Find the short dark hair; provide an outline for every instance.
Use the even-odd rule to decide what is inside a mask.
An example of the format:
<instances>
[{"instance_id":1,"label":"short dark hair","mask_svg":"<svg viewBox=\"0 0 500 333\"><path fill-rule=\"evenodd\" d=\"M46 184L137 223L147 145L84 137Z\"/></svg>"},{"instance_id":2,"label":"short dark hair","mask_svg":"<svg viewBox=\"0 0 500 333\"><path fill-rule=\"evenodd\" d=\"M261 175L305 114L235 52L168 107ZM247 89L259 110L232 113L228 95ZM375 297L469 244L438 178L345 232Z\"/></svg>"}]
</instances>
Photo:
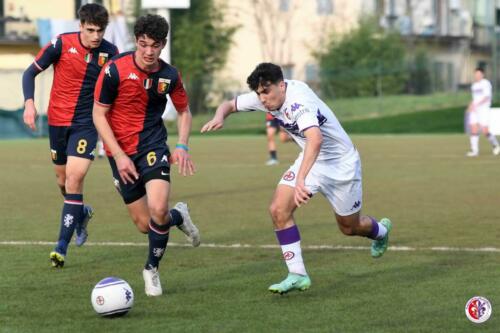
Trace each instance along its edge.
<instances>
[{"instance_id":1,"label":"short dark hair","mask_svg":"<svg viewBox=\"0 0 500 333\"><path fill-rule=\"evenodd\" d=\"M247 83L250 89L254 91L258 89L259 85L266 86L271 84L275 84L280 82L284 80L283 73L281 67L272 63L260 63L248 77L247 79Z\"/></svg>"},{"instance_id":2,"label":"short dark hair","mask_svg":"<svg viewBox=\"0 0 500 333\"><path fill-rule=\"evenodd\" d=\"M137 40L141 36L145 35L150 38L157 42L165 42L168 35L169 29L169 25L165 18L159 15L148 14L143 16L139 17L135 24L134 29L134 34Z\"/></svg>"},{"instance_id":3,"label":"short dark hair","mask_svg":"<svg viewBox=\"0 0 500 333\"><path fill-rule=\"evenodd\" d=\"M104 6L95 3L91 3L82 6L78 11L78 16L82 25L86 23L96 25L101 28L105 29L109 22L109 17L108 12Z\"/></svg>"},{"instance_id":4,"label":"short dark hair","mask_svg":"<svg viewBox=\"0 0 500 333\"><path fill-rule=\"evenodd\" d=\"M485 72L483 67L476 67L475 71L480 71L483 75L484 73Z\"/></svg>"}]
</instances>

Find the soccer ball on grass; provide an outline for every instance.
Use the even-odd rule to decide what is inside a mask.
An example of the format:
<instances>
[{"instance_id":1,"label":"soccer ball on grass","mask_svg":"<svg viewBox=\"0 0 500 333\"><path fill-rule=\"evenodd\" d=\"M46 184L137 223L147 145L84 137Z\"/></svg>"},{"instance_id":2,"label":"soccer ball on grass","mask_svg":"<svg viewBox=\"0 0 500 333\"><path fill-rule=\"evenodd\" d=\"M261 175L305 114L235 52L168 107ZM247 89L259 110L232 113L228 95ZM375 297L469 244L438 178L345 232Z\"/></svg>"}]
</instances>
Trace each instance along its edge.
<instances>
[{"instance_id":1,"label":"soccer ball on grass","mask_svg":"<svg viewBox=\"0 0 500 333\"><path fill-rule=\"evenodd\" d=\"M116 317L125 315L132 308L134 301L134 294L130 285L122 279L114 277L108 277L96 283L91 295L91 302L95 311L100 315L104 317Z\"/></svg>"}]
</instances>

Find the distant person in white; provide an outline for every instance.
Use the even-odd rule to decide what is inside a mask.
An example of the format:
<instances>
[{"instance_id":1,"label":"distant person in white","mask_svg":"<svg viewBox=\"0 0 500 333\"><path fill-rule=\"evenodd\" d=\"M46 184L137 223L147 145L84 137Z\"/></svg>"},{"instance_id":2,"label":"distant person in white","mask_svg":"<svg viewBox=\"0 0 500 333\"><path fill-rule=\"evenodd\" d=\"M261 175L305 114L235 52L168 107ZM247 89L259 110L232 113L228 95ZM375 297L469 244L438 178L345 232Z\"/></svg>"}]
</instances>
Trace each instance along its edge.
<instances>
[{"instance_id":1,"label":"distant person in white","mask_svg":"<svg viewBox=\"0 0 500 333\"><path fill-rule=\"evenodd\" d=\"M492 87L491 82L484 78L484 70L481 68L476 68L474 75L474 83L471 85L472 99L467 109L469 126L470 126L470 142L471 150L466 155L470 157L474 157L479 155L479 135L481 130L492 146L494 155L500 155L500 147L496 137L489 132L489 126L490 110L492 99Z\"/></svg>"},{"instance_id":2,"label":"distant person in white","mask_svg":"<svg viewBox=\"0 0 500 333\"><path fill-rule=\"evenodd\" d=\"M305 83L293 80L284 80L281 67L270 63L260 63L248 77L247 82L252 92L241 95L232 100L223 102L217 109L213 118L202 127L201 133L220 129L224 126L224 119L232 113L240 111L262 111L272 114L302 149L294 164L285 172L277 187L269 209L275 229L289 273L286 279L269 287L270 292L282 294L294 290L305 290L310 287L311 281L306 271L302 257L299 231L295 223L293 215L296 208L306 203L315 193L320 192L328 199L334 210L337 223L341 231L346 235L364 236L373 240L371 250L372 257L381 257L387 248L389 233L392 227L391 221L385 217L379 222L371 216L361 216L362 196L361 164L358 152L330 109Z\"/></svg>"}]
</instances>

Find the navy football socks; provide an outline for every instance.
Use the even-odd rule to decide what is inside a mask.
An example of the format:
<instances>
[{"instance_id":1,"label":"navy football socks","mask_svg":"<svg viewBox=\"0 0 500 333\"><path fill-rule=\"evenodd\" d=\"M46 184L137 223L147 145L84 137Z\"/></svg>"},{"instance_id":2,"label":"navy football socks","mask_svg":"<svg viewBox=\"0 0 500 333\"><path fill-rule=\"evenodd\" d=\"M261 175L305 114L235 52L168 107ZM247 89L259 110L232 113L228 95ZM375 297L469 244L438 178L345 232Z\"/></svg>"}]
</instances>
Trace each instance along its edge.
<instances>
[{"instance_id":1,"label":"navy football socks","mask_svg":"<svg viewBox=\"0 0 500 333\"><path fill-rule=\"evenodd\" d=\"M84 217L83 204L83 194L66 194L61 216L60 229L58 243L55 249L55 251L63 255L66 255L68 246L71 240L74 231L77 224L81 223Z\"/></svg>"},{"instance_id":2,"label":"navy football socks","mask_svg":"<svg viewBox=\"0 0 500 333\"><path fill-rule=\"evenodd\" d=\"M181 214L178 210L174 209L171 209L170 212L170 217L169 215L170 220L168 224L171 226L178 226L182 225L183 221L183 218Z\"/></svg>"},{"instance_id":3,"label":"navy football socks","mask_svg":"<svg viewBox=\"0 0 500 333\"><path fill-rule=\"evenodd\" d=\"M148 235L149 243L149 255L145 267L147 269L158 267L161 259L166 249L169 237L169 230L170 226L168 223L164 225L160 225L156 223L152 220L150 220Z\"/></svg>"}]
</instances>

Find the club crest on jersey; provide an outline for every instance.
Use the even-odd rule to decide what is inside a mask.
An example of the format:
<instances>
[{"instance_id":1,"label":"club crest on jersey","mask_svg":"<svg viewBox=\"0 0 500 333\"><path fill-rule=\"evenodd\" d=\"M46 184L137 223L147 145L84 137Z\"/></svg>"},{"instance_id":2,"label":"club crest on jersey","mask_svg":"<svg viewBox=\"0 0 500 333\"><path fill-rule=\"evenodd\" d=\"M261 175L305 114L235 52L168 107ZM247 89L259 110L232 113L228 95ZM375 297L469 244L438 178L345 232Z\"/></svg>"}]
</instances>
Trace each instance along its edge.
<instances>
[{"instance_id":1,"label":"club crest on jersey","mask_svg":"<svg viewBox=\"0 0 500 333\"><path fill-rule=\"evenodd\" d=\"M91 53L87 53L84 57L84 59L86 63L90 63L92 59L92 55Z\"/></svg>"},{"instance_id":2,"label":"club crest on jersey","mask_svg":"<svg viewBox=\"0 0 500 333\"><path fill-rule=\"evenodd\" d=\"M157 92L161 94L165 94L167 91L169 87L171 80L169 79L161 78L160 77L158 81Z\"/></svg>"},{"instance_id":3,"label":"club crest on jersey","mask_svg":"<svg viewBox=\"0 0 500 333\"><path fill-rule=\"evenodd\" d=\"M146 78L148 79L145 79L143 83L144 83L144 87L147 91L148 90L152 87L153 80L150 78Z\"/></svg>"},{"instance_id":4,"label":"club crest on jersey","mask_svg":"<svg viewBox=\"0 0 500 333\"><path fill-rule=\"evenodd\" d=\"M99 53L98 60L98 65L102 67L107 61L109 56L109 54L107 53Z\"/></svg>"}]
</instances>

